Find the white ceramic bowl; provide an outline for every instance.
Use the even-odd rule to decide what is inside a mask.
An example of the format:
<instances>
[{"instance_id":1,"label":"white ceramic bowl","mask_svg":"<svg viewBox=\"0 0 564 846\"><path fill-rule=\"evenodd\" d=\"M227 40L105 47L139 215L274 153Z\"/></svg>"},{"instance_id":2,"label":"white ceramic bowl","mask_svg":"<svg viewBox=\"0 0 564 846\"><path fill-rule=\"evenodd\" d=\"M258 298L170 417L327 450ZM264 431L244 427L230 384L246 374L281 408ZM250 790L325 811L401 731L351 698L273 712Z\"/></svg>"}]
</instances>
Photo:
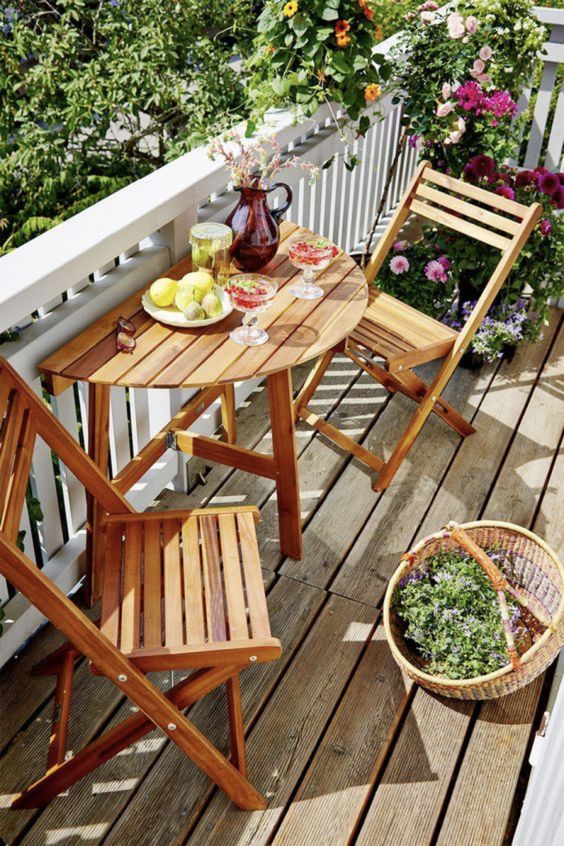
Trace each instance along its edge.
<instances>
[{"instance_id":1,"label":"white ceramic bowl","mask_svg":"<svg viewBox=\"0 0 564 846\"><path fill-rule=\"evenodd\" d=\"M214 291L222 305L222 313L216 317L197 320L188 320L184 315L184 313L173 306L164 308L156 306L150 298L148 291L143 294L141 301L142 306L147 313L156 320L162 323L173 326L183 328L194 328L210 326L219 322L229 315L233 309L229 296L221 286L215 285Z\"/></svg>"}]
</instances>

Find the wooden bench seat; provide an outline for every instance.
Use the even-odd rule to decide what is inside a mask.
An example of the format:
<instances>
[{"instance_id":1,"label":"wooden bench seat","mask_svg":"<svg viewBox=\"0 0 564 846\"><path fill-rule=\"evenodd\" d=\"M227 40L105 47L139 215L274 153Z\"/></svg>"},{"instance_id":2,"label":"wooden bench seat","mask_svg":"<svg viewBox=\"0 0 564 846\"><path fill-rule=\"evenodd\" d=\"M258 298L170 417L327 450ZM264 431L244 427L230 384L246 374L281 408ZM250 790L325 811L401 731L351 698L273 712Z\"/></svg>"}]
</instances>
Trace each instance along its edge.
<instances>
[{"instance_id":1,"label":"wooden bench seat","mask_svg":"<svg viewBox=\"0 0 564 846\"><path fill-rule=\"evenodd\" d=\"M273 660L281 654L280 642L271 636L255 528L256 508L238 509L231 511L153 512L128 519L112 518L103 523L107 539L102 598L101 631L143 671L234 665Z\"/></svg>"},{"instance_id":2,"label":"wooden bench seat","mask_svg":"<svg viewBox=\"0 0 564 846\"><path fill-rule=\"evenodd\" d=\"M458 333L444 324L420 312L403 302L373 286L369 294L369 302L366 312L351 336L352 341L370 349L374 354L385 359L390 370L412 367L446 355L453 345Z\"/></svg>"}]
</instances>

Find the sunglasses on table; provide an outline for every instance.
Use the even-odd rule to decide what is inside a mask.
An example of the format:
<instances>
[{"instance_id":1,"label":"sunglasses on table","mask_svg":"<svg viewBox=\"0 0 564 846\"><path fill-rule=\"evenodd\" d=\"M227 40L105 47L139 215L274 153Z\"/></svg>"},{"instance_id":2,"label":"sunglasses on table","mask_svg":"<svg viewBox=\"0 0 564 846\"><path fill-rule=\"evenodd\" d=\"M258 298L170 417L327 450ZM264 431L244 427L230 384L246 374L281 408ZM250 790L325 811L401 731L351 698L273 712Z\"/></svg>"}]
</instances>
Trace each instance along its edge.
<instances>
[{"instance_id":1,"label":"sunglasses on table","mask_svg":"<svg viewBox=\"0 0 564 846\"><path fill-rule=\"evenodd\" d=\"M119 317L117 322L116 337L116 349L121 352L132 353L137 345L134 336L136 328L132 322L126 318L122 317Z\"/></svg>"}]
</instances>

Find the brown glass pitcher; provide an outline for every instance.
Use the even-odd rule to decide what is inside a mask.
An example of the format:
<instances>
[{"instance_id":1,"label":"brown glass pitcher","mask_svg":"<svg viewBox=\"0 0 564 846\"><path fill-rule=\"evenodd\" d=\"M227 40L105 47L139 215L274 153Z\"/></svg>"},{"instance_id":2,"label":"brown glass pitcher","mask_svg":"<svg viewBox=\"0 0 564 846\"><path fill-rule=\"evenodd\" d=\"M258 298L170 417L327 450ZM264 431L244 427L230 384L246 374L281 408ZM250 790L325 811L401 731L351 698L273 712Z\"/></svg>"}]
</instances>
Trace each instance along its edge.
<instances>
[{"instance_id":1,"label":"brown glass pitcher","mask_svg":"<svg viewBox=\"0 0 564 846\"><path fill-rule=\"evenodd\" d=\"M253 272L262 269L276 254L280 239L279 220L292 203L292 190L284 183L273 183L267 188L240 186L235 188L241 195L238 203L225 222L233 231L233 242L231 246L231 256L236 267L244 271ZM267 195L278 188L284 188L287 194L286 203L278 209L269 208Z\"/></svg>"}]
</instances>

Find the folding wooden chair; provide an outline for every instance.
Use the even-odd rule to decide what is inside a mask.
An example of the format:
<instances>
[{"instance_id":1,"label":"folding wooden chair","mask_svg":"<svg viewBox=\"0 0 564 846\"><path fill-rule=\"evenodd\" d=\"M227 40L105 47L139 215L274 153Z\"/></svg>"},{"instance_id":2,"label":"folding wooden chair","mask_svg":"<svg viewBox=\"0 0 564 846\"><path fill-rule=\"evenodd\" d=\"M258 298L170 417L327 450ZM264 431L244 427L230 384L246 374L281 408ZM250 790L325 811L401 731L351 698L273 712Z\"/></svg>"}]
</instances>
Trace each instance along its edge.
<instances>
[{"instance_id":1,"label":"folding wooden chair","mask_svg":"<svg viewBox=\"0 0 564 846\"><path fill-rule=\"evenodd\" d=\"M367 311L347 343L328 351L316 363L294 405L296 418L301 417L338 445L351 453L377 472L373 488L378 491L387 488L430 413L434 411L464 438L476 430L440 396L495 298L535 225L542 210L538 202L529 207L431 169L429 162L423 162L418 168L365 270L366 281L371 285L404 224L412 213L501 250L500 260L460 333L372 286ZM415 413L387 461L377 456L314 413L308 404L336 352L342 352L392 393L399 391L418 403ZM445 357L431 385L427 385L413 371L413 367ZM373 358L384 359L384 367L377 365Z\"/></svg>"},{"instance_id":2,"label":"folding wooden chair","mask_svg":"<svg viewBox=\"0 0 564 846\"><path fill-rule=\"evenodd\" d=\"M242 809L263 809L267 803L246 778L245 744L238 673L247 665L272 660L281 654L280 642L271 636L255 530L258 511L253 507L207 509L137 514L33 392L4 360L0 358L0 572L70 640L36 667L37 673L57 675L55 711L45 775L13 799L12 808L40 807L157 726ZM19 549L16 542L32 458L33 446L37 435L46 442L104 509L105 561L100 628L94 624ZM74 664L81 654L89 658L93 672L107 676L140 710L72 756L65 758ZM227 685L232 759L231 763L183 714L183 710L222 683ZM145 672L194 669L193 673L164 694L146 678Z\"/></svg>"}]
</instances>

